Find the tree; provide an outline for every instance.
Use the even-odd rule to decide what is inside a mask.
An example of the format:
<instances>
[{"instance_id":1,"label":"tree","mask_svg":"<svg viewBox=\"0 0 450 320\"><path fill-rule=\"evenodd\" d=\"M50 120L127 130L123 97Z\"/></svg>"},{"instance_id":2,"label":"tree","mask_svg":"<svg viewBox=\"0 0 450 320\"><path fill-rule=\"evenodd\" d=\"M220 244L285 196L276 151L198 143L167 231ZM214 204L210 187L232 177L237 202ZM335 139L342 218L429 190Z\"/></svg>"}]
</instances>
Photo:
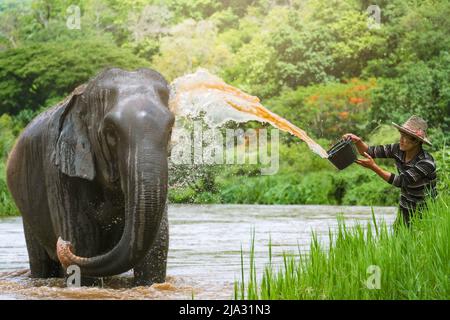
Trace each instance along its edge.
<instances>
[{"instance_id":1,"label":"tree","mask_svg":"<svg viewBox=\"0 0 450 320\"><path fill-rule=\"evenodd\" d=\"M383 79L380 83L380 87L374 91L373 102L373 106L371 110L372 128L380 123L389 123L392 121L399 123L403 123L410 115L415 114L421 116L427 120L430 128L440 128L445 132L450 132L450 53L443 53L428 63L422 62L412 62L403 64L397 68L398 77L393 79Z\"/></svg>"},{"instance_id":2,"label":"tree","mask_svg":"<svg viewBox=\"0 0 450 320\"><path fill-rule=\"evenodd\" d=\"M154 58L152 64L155 69L160 71L167 79L172 80L187 73L194 72L197 68L201 67L209 69L213 73L220 73L222 67L230 63L232 56L228 48L224 45L216 42L217 30L215 26L212 22L206 20L196 21L189 19L173 27L170 35L161 38L160 54Z\"/></svg>"},{"instance_id":3,"label":"tree","mask_svg":"<svg viewBox=\"0 0 450 320\"><path fill-rule=\"evenodd\" d=\"M107 39L99 38L90 38L85 40L49 42L42 44L35 44L5 51L0 53L0 78L4 79L0 84L0 114L7 113L16 114L25 109L35 110L42 106L46 106L49 101L54 102L54 98L61 98L68 94L78 85L87 81L104 68L111 66L132 69L149 66L147 62L136 57L128 50L118 48Z\"/></svg>"},{"instance_id":4,"label":"tree","mask_svg":"<svg viewBox=\"0 0 450 320\"><path fill-rule=\"evenodd\" d=\"M163 2L174 12L178 22L180 22L187 18L191 18L196 20L200 20L205 19L209 17L217 11L221 9L222 5L220 0L167 0Z\"/></svg>"},{"instance_id":5,"label":"tree","mask_svg":"<svg viewBox=\"0 0 450 320\"><path fill-rule=\"evenodd\" d=\"M274 72L273 66L276 62L276 53L265 41L263 37L255 37L248 44L244 44L236 54L233 60L233 65L227 68L224 72L224 80L235 85L245 91L263 98L276 94L280 88L280 84L277 80L277 76Z\"/></svg>"},{"instance_id":6,"label":"tree","mask_svg":"<svg viewBox=\"0 0 450 320\"><path fill-rule=\"evenodd\" d=\"M293 88L298 86L330 81L334 79L332 72L334 64L331 48L332 38L327 30L317 25L312 24L304 27L299 25L298 29L288 25L282 25L279 29L272 33L270 44L276 52L277 60L275 64L279 77L288 87Z\"/></svg>"},{"instance_id":7,"label":"tree","mask_svg":"<svg viewBox=\"0 0 450 320\"><path fill-rule=\"evenodd\" d=\"M444 52L450 51L450 40L448 36L450 32L450 22L448 18L450 14L450 3L447 1L428 1L422 1L418 7L411 7L410 11L400 22L398 30L403 36L398 52L398 54L405 53L410 56L408 60L412 58L424 61L430 60ZM402 54L403 58L406 55Z\"/></svg>"},{"instance_id":8,"label":"tree","mask_svg":"<svg viewBox=\"0 0 450 320\"><path fill-rule=\"evenodd\" d=\"M5 114L1 116L0 117L0 162L2 162L6 160L8 153L12 147L15 139L15 137L13 133L13 120L10 115Z\"/></svg>"},{"instance_id":9,"label":"tree","mask_svg":"<svg viewBox=\"0 0 450 320\"><path fill-rule=\"evenodd\" d=\"M22 38L21 31L21 27L25 22L26 17L32 11L22 3L18 3L14 1L8 0L0 4L0 51L4 46L4 49L11 48L16 48L20 45Z\"/></svg>"},{"instance_id":10,"label":"tree","mask_svg":"<svg viewBox=\"0 0 450 320\"><path fill-rule=\"evenodd\" d=\"M334 64L331 73L337 79L357 77L367 65L368 61L382 57L387 50L386 37L386 30L380 27L380 29L368 28L368 22L366 13L354 10L350 10L343 13L341 18L327 26L332 38L331 44L329 50Z\"/></svg>"}]
</instances>

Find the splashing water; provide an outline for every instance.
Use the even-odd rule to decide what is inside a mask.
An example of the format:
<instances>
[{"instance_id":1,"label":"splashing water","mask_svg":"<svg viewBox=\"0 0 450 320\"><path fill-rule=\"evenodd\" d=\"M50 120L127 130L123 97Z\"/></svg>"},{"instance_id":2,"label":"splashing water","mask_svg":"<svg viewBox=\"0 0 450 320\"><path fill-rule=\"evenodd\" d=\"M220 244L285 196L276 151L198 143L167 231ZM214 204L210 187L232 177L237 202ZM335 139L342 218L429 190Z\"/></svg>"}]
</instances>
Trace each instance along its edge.
<instances>
[{"instance_id":1,"label":"splashing water","mask_svg":"<svg viewBox=\"0 0 450 320\"><path fill-rule=\"evenodd\" d=\"M306 132L288 121L267 109L261 104L258 97L249 95L242 91L232 86L227 84L220 78L211 74L206 69L199 69L195 73L186 75L175 79L171 84L171 94L169 104L171 110L176 116L195 117L204 114L204 119L210 127L218 127L230 120L237 122L245 122L253 120L264 123L268 123L281 130L288 132L304 141L313 152L324 158L328 158L328 154L321 146L308 136Z\"/></svg>"},{"instance_id":2,"label":"splashing water","mask_svg":"<svg viewBox=\"0 0 450 320\"><path fill-rule=\"evenodd\" d=\"M0 272L0 300L7 299L41 299L50 300L59 299L82 300L145 300L190 299L194 295L199 296L205 299L229 298L230 292L221 296L213 292L208 292L209 288L205 289L198 287L195 282L191 281L195 286L193 287L184 280L178 277L167 277L166 282L153 284L152 286L144 286L134 287L132 274L128 273L124 275L105 278L103 287L79 287L67 288L64 278L52 278L46 279L32 278L29 270L24 269L11 272ZM224 289L232 289L224 286Z\"/></svg>"}]
</instances>

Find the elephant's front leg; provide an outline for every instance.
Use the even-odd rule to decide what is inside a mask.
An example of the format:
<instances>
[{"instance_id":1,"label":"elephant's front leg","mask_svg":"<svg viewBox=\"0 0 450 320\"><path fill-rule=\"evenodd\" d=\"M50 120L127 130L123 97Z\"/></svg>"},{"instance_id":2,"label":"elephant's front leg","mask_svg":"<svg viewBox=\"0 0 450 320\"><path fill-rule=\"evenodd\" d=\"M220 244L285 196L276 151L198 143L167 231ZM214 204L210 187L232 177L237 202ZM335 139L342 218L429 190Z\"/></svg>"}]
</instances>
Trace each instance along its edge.
<instances>
[{"instance_id":1,"label":"elephant's front leg","mask_svg":"<svg viewBox=\"0 0 450 320\"><path fill-rule=\"evenodd\" d=\"M162 219L160 228L157 236L155 242L148 253L140 263L134 267L134 281L136 286L150 285L154 283L161 283L165 282L166 275L167 259L169 243L169 229L167 213L167 204Z\"/></svg>"}]
</instances>

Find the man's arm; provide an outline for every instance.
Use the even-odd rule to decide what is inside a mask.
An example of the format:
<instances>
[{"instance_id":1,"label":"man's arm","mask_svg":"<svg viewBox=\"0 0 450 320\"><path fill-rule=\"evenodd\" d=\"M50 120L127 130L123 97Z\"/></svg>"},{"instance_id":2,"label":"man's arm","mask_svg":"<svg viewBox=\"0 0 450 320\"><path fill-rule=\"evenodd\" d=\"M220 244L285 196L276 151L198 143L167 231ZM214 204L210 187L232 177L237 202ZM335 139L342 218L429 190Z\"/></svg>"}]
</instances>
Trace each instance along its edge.
<instances>
[{"instance_id":1,"label":"man's arm","mask_svg":"<svg viewBox=\"0 0 450 320\"><path fill-rule=\"evenodd\" d=\"M369 154L365 152L363 155L367 158L366 159L362 159L356 160L356 164L357 163L362 166L370 169L373 171L384 180L392 185L395 177L395 174L389 172L381 168L377 165L373 159ZM394 185L398 187L400 186L396 185Z\"/></svg>"}]
</instances>

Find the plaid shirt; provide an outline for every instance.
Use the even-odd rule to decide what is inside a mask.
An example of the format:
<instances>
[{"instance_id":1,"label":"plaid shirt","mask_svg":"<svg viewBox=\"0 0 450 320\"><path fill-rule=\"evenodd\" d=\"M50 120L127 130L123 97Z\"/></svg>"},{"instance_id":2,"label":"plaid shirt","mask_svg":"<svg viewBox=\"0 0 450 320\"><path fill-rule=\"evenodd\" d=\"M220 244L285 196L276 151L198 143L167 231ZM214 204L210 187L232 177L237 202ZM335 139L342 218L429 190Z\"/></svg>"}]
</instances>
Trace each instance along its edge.
<instances>
[{"instance_id":1,"label":"plaid shirt","mask_svg":"<svg viewBox=\"0 0 450 320\"><path fill-rule=\"evenodd\" d=\"M430 154L421 148L419 152L415 157L407 163L405 161L405 152L400 150L399 143L391 144L376 146L369 146L367 153L373 158L394 158L398 172L398 174L391 173L389 183L397 187L401 188L400 205L403 209L415 209L418 204L424 201L426 196L436 197L436 167L434 159Z\"/></svg>"}]
</instances>

